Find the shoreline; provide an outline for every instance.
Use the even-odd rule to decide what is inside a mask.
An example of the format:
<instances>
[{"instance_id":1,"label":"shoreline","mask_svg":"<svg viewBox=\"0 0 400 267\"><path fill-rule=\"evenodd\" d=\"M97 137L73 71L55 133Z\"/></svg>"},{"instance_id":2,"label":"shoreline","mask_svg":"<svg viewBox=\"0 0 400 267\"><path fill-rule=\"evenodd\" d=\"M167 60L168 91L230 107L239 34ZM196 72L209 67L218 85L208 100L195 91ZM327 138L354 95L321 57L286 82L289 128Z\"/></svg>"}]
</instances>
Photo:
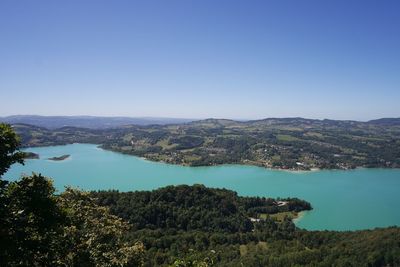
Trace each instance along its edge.
<instances>
[{"instance_id":1,"label":"shoreline","mask_svg":"<svg viewBox=\"0 0 400 267\"><path fill-rule=\"evenodd\" d=\"M292 219L292 222L297 226L296 224L304 218L308 212L311 212L309 211L301 211L299 212L298 212L296 217Z\"/></svg>"},{"instance_id":2,"label":"shoreline","mask_svg":"<svg viewBox=\"0 0 400 267\"><path fill-rule=\"evenodd\" d=\"M69 143L67 144L48 145L34 146L25 146L21 147L21 151L33 148L40 148L51 147L72 145L76 144L89 145L96 145L97 148L102 150L130 156L137 157L143 160L156 163L167 164L181 166L197 168L198 167L214 167L231 165L246 166L251 166L258 167L274 171L283 171L292 173L296 174L309 173L313 173L321 171L351 171L361 169L372 169L395 170L400 170L400 168L384 167L372 167L358 166L354 168L345 169L337 168L332 168L328 169L315 167L308 169L310 170L298 169L292 169L282 168L268 167L262 164L251 164L250 161L247 163L227 163L206 165L194 166L187 164L168 162L161 160L156 160L142 156L137 155L129 153L125 153L117 150L103 148L102 144L86 143Z\"/></svg>"},{"instance_id":3,"label":"shoreline","mask_svg":"<svg viewBox=\"0 0 400 267\"><path fill-rule=\"evenodd\" d=\"M277 186L281 184L288 184L287 182L283 183L279 182L280 183L276 184L276 193L273 189L273 194L267 192L271 187L267 188L263 190L262 186L258 187L258 184L249 185L249 189L243 192L237 193L241 196L249 196L272 197L300 197L309 201L311 201L311 198L295 193L290 193L282 186ZM90 153L97 153L98 146L93 144L88 144L84 145L80 144L73 144L75 145L65 146L62 148L60 147L53 150L51 147L43 149L38 149L38 151L49 151L49 153L53 153L54 151L58 151L59 155L64 154L71 153L67 151L72 151L77 149L83 153L87 153L84 151L93 151ZM312 177L319 178L320 174L312 175L297 175L299 176L290 175L288 171L286 172L287 174L280 172L277 171L269 175L265 175L267 179L279 180L280 175L287 176L291 176L296 179L288 180L292 184L296 184L303 185L308 184L307 180L314 181L318 181ZM237 191L242 189L244 184L248 185L248 179L247 175L243 175L243 178L239 178L238 183L236 188L230 187L235 184L235 180L231 183L231 179L226 179L227 182L215 183L215 180L210 180L202 179L198 179L208 186L217 188L226 187L230 188ZM309 223L304 221L309 221L311 214L313 217L316 212L311 213L299 213L297 217L293 219L295 224L299 227L303 228L304 226ZM250 165L248 170L252 172L243 171L246 174L251 174L254 170L257 174L258 171L262 172L264 168L259 168L259 170L255 169L249 169L254 167ZM388 170L383 174L387 173L392 176L397 176L398 178L398 173L396 173L396 170ZM190 180L182 178L182 180L178 180L178 183L189 183L189 184L193 181L198 181L196 180ZM141 160L145 160L142 158L136 157L134 156L129 158L127 154L127 161L129 164L129 159L132 159L132 161ZM156 183L154 188L158 188L164 186L164 180L158 178L157 181L161 180L163 184ZM112 151L101 149L104 153L97 154L99 155L110 154L114 151ZM344 175L348 175L350 178L353 174L353 172L340 172ZM122 153L114 154L114 157L120 158L124 157ZM174 165L170 164L169 165L165 165L160 167L171 167L174 172L175 170ZM121 190L128 190L129 188L122 189L117 186L112 185L112 188ZM141 191L145 190L149 190L151 189L136 188L135 186L135 190ZM218 169L213 169L218 171L214 172L217 179L219 173ZM322 172L323 174L330 175L330 173L334 174L336 172ZM378 170L376 171L377 177L376 179L380 179ZM197 180L197 175L195 172L192 176ZM259 181L264 181L264 180L261 174ZM220 166L221 171L226 169L224 168L226 167ZM53 162L53 165L63 164L54 162ZM314 201L312 203L315 209L316 204ZM318 183L324 183L320 179ZM197 171L193 168L189 170ZM163 176L163 171L159 173ZM235 175L235 173L230 172L230 174ZM167 180L165 183L166 184L170 183ZM66 181L71 184L70 180ZM149 165L151 169L153 165ZM266 168L265 170L267 173L268 171ZM370 171L368 168L366 172ZM31 172L24 172L29 174ZM149 162L155 162L153 161L146 161ZM236 166L232 169L235 170ZM296 172L289 172L292 173L298 173ZM153 166L158 168L159 166ZM181 171L179 168L177 171ZM244 183L240 183L241 180ZM268 185L268 182L264 183ZM254 192L252 189L254 186ZM315 189L319 191L319 188ZM225 176L228 178L230 176ZM137 180L142 180L141 178ZM116 156L121 155L118 157ZM11 176L5 176L10 177ZM321 196L324 197L324 195ZM160 169L163 170L165 169ZM310 189L305 189L308 190Z\"/></svg>"}]
</instances>

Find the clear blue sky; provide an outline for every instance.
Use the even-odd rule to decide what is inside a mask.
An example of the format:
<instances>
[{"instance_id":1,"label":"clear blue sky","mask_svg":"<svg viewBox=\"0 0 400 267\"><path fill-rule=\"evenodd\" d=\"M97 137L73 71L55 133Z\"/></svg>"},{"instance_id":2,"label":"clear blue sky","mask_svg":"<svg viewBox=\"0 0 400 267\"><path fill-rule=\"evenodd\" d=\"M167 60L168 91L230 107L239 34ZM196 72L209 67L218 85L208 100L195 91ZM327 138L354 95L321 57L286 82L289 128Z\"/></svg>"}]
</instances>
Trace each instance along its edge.
<instances>
[{"instance_id":1,"label":"clear blue sky","mask_svg":"<svg viewBox=\"0 0 400 267\"><path fill-rule=\"evenodd\" d=\"M0 116L16 114L64 115L148 116L169 117L204 118L209 117L247 119L296 116L319 118L369 120L376 117L400 117L400 0L370 1L272 0L251 1L217 0L97 1L29 1L1 0L0 7Z\"/></svg>"}]
</instances>

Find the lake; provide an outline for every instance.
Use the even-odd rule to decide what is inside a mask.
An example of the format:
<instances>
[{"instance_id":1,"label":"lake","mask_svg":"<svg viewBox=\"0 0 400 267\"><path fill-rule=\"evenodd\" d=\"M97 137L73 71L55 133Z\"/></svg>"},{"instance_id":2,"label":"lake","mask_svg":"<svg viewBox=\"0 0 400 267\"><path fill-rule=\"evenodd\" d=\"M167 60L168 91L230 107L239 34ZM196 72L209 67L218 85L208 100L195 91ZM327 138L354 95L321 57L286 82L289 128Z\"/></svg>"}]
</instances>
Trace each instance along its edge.
<instances>
[{"instance_id":1,"label":"lake","mask_svg":"<svg viewBox=\"0 0 400 267\"><path fill-rule=\"evenodd\" d=\"M92 144L74 144L64 146L43 147L31 148L26 150L40 154L40 159L27 160L25 166L16 164L3 176L9 180L15 180L23 174L40 173L53 179L57 190L62 191L68 185L88 190L117 189L121 191L150 190L168 185L187 184L203 184L210 187L227 188L235 191L244 196L289 197L296 197L309 201L315 210L305 213L296 223L299 227L311 230L351 230L400 225L400 169L367 169L302 172L293 172L267 169L253 166L233 165L227 165L208 167L189 167L153 162L137 157L103 150ZM69 154L69 158L63 161L51 161L47 158Z\"/></svg>"}]
</instances>

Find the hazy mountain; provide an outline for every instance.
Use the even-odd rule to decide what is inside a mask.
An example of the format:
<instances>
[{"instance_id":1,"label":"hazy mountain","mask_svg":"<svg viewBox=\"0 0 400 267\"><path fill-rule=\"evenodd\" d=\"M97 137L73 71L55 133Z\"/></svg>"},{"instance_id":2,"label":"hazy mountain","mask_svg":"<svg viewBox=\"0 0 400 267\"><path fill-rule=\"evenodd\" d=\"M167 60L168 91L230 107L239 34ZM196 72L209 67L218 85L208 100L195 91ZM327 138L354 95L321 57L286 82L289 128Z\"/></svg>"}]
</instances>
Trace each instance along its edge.
<instances>
[{"instance_id":1,"label":"hazy mountain","mask_svg":"<svg viewBox=\"0 0 400 267\"><path fill-rule=\"evenodd\" d=\"M169 124L178 124L193 121L190 119L166 118L140 117L141 118L130 117L108 117L86 116L49 116L27 115L13 115L15 116L0 117L0 122L4 122L12 124L28 124L52 129L70 126L88 128L112 128L130 124L141 125L149 125L156 124L160 125Z\"/></svg>"},{"instance_id":2,"label":"hazy mountain","mask_svg":"<svg viewBox=\"0 0 400 267\"><path fill-rule=\"evenodd\" d=\"M12 115L14 116L0 117L0 122L4 122L12 124L26 124L53 129L69 126L76 127L96 129L113 128L128 125L157 125L176 124L189 123L197 125L209 126L215 124L222 126L234 125L243 123L247 124L264 125L286 125L299 126L324 125L351 126L357 124L370 124L384 126L400 126L400 118L384 118L372 120L365 122L346 120L323 120L309 119L297 117L289 118L267 118L259 120L255 120L241 121L225 119L213 119L213 118L202 120L171 118L147 117L108 117L86 116L49 116L27 115Z\"/></svg>"},{"instance_id":3,"label":"hazy mountain","mask_svg":"<svg viewBox=\"0 0 400 267\"><path fill-rule=\"evenodd\" d=\"M400 118L383 118L379 119L373 120L368 121L368 123L379 125L386 126L400 126Z\"/></svg>"}]
</instances>

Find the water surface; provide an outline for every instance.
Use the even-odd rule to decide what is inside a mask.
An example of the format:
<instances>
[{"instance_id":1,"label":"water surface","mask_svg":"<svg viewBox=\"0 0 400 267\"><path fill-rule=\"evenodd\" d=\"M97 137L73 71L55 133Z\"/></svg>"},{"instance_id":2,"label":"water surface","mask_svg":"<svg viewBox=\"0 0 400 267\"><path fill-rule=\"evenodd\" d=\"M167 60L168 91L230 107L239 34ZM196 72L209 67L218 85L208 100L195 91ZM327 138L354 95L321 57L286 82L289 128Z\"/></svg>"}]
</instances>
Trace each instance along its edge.
<instances>
[{"instance_id":1,"label":"water surface","mask_svg":"<svg viewBox=\"0 0 400 267\"><path fill-rule=\"evenodd\" d=\"M309 201L315 209L307 213L296 223L300 227L312 230L351 230L400 225L400 169L361 169L346 171L293 172L274 170L251 166L233 165L227 165L211 167L189 167L152 162L136 157L103 150L92 144L71 144L73 145L31 148L27 150L41 155L39 160L27 160L25 166L15 164L5 175L5 179L14 180L24 174L35 172L53 178L57 189L61 192L65 186L69 185L86 190L117 189L121 191L148 190L168 185L201 183L207 186L232 189L244 196L290 197L296 197ZM70 154L70 158L63 161L51 161L46 158L63 155Z\"/></svg>"}]
</instances>

